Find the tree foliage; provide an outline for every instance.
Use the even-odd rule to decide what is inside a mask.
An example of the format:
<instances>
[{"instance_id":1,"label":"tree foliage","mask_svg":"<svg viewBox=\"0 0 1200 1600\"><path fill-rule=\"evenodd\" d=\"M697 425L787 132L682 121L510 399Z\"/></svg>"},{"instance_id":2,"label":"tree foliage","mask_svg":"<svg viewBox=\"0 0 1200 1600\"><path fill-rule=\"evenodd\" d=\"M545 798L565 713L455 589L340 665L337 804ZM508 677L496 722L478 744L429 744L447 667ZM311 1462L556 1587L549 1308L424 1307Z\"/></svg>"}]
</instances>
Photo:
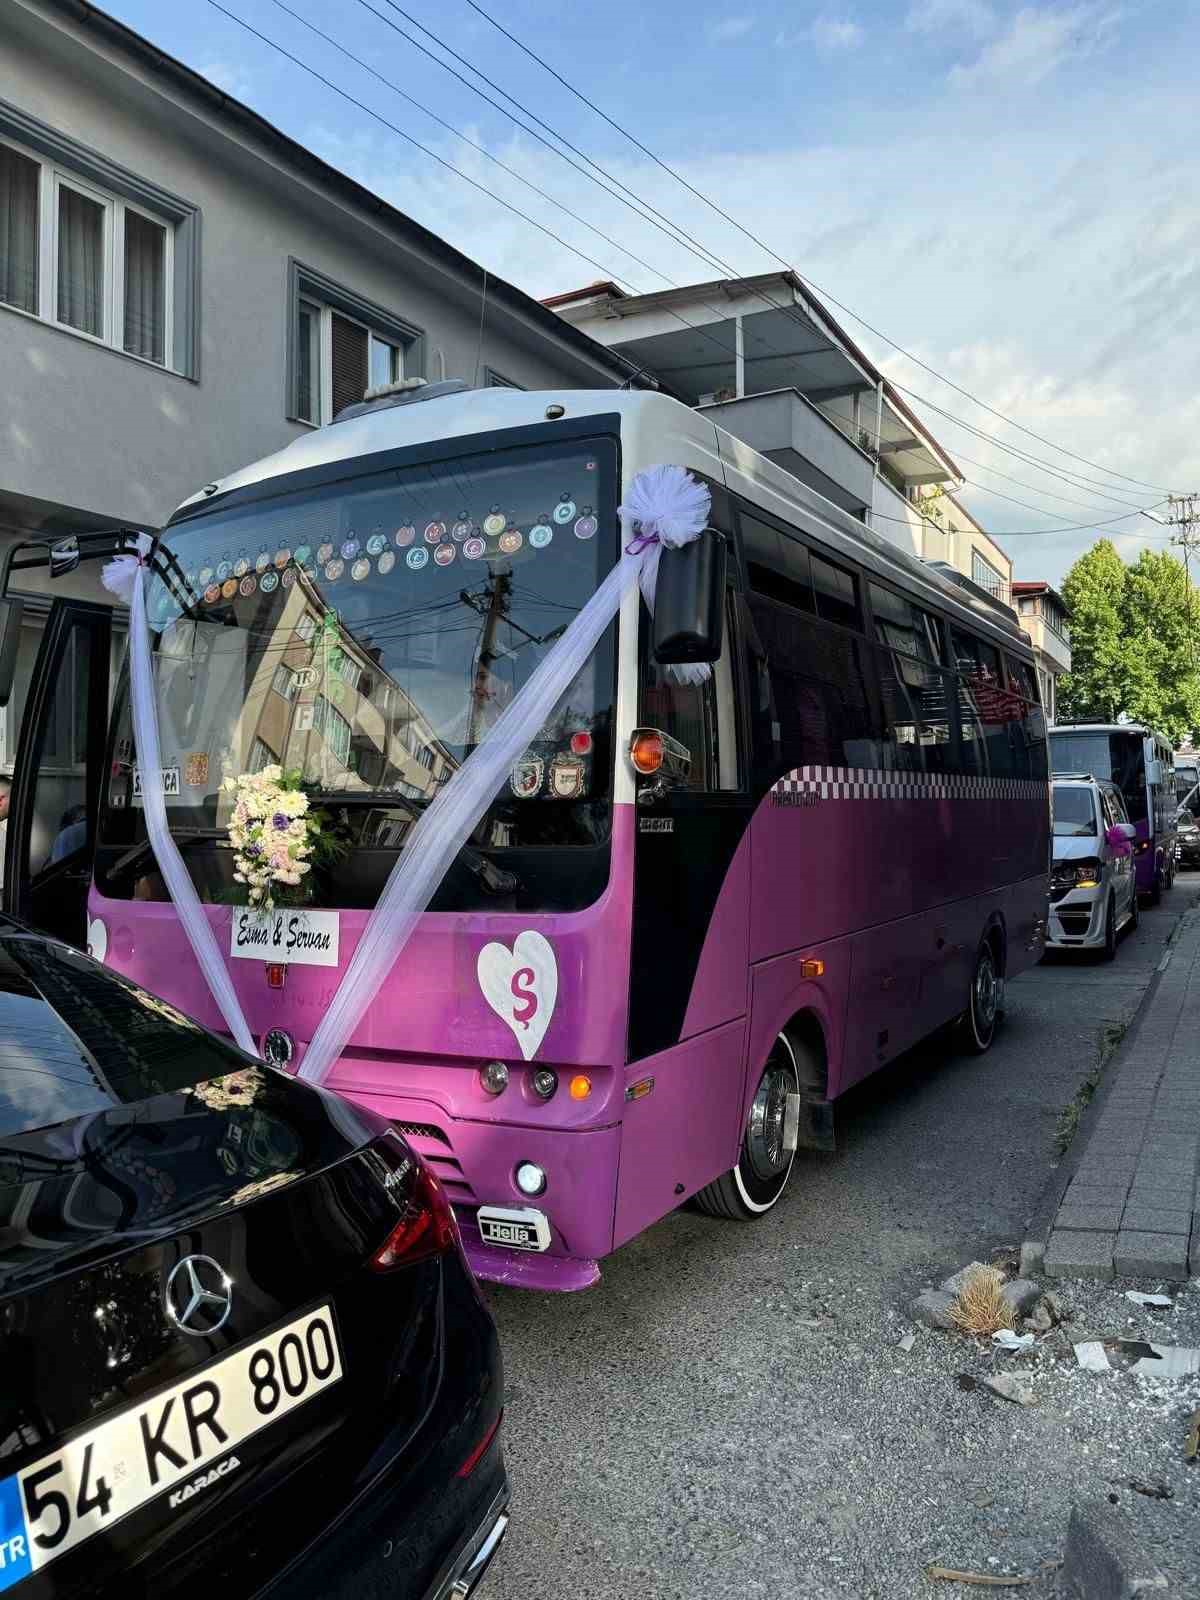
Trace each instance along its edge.
<instances>
[{"instance_id":1,"label":"tree foliage","mask_svg":"<svg viewBox=\"0 0 1200 1600\"><path fill-rule=\"evenodd\" d=\"M1200 602L1189 586L1183 564L1167 552L1143 551L1135 564L1126 567L1109 540L1100 540L1073 565L1064 582L1063 595L1071 614L1072 670L1058 685L1059 719L1117 721L1121 716L1153 726L1177 744L1200 728L1200 652L1197 635L1200 624Z\"/></svg>"}]
</instances>

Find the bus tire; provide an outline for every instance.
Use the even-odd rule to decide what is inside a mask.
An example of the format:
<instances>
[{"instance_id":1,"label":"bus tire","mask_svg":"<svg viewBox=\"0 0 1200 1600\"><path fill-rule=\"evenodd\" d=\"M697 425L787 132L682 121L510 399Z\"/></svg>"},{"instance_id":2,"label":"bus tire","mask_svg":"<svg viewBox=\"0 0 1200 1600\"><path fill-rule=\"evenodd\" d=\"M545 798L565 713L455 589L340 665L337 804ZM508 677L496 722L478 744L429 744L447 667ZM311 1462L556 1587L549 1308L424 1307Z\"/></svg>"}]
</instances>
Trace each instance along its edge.
<instances>
[{"instance_id":1,"label":"bus tire","mask_svg":"<svg viewBox=\"0 0 1200 1600\"><path fill-rule=\"evenodd\" d=\"M792 1039L785 1030L777 1036L761 1075L745 1127L737 1166L702 1188L694 1197L696 1208L710 1216L730 1220L753 1221L772 1209L785 1190L794 1162L795 1152L783 1149L785 1095L801 1093L802 1074L808 1067L806 1046Z\"/></svg>"},{"instance_id":2,"label":"bus tire","mask_svg":"<svg viewBox=\"0 0 1200 1600\"><path fill-rule=\"evenodd\" d=\"M1160 871L1156 868L1152 881L1152 886L1148 893L1148 901L1151 906L1157 906L1161 904L1163 891Z\"/></svg>"},{"instance_id":3,"label":"bus tire","mask_svg":"<svg viewBox=\"0 0 1200 1600\"><path fill-rule=\"evenodd\" d=\"M960 1035L969 1053L983 1055L991 1048L1002 1012L1002 980L995 943L990 935L985 935L979 946L972 974L967 1007L961 1019Z\"/></svg>"}]
</instances>

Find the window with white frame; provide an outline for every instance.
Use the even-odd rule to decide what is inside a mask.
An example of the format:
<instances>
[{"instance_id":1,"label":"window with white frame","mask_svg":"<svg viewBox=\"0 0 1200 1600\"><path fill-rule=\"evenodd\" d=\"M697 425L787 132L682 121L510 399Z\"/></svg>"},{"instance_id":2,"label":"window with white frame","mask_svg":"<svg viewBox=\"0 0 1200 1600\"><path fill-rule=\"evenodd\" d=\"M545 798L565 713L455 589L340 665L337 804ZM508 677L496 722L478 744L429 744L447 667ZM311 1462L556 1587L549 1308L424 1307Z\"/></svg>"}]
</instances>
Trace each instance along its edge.
<instances>
[{"instance_id":1,"label":"window with white frame","mask_svg":"<svg viewBox=\"0 0 1200 1600\"><path fill-rule=\"evenodd\" d=\"M326 278L323 274L292 261L290 265L290 301L292 309L292 331L289 347L289 416L317 425L331 421L343 408L361 401L367 391L421 375L424 343L421 330Z\"/></svg>"},{"instance_id":2,"label":"window with white frame","mask_svg":"<svg viewBox=\"0 0 1200 1600\"><path fill-rule=\"evenodd\" d=\"M986 560L976 548L972 550L972 581L992 595L999 596L1004 588L1004 576Z\"/></svg>"},{"instance_id":3,"label":"window with white frame","mask_svg":"<svg viewBox=\"0 0 1200 1600\"><path fill-rule=\"evenodd\" d=\"M104 187L62 161L0 135L0 303L159 366L183 370L189 341L175 341L177 215L162 214L113 188Z\"/></svg>"}]
</instances>

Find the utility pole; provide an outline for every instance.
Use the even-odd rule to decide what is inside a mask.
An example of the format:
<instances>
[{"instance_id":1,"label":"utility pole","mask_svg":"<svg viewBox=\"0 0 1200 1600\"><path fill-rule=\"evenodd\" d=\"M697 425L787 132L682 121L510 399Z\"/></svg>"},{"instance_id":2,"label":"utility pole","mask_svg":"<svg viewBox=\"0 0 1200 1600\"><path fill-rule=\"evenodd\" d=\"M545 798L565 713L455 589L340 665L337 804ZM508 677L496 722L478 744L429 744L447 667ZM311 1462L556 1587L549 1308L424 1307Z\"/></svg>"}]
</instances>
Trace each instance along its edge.
<instances>
[{"instance_id":1,"label":"utility pole","mask_svg":"<svg viewBox=\"0 0 1200 1600\"><path fill-rule=\"evenodd\" d=\"M511 601L512 579L510 572L490 575L486 602L480 602L464 593L462 598L483 616L484 620L473 679L467 736L467 743L472 746L478 743L482 725L483 712L490 698L489 680L491 664L499 657L495 647L497 629L500 622L507 618Z\"/></svg>"},{"instance_id":2,"label":"utility pole","mask_svg":"<svg viewBox=\"0 0 1200 1600\"><path fill-rule=\"evenodd\" d=\"M1196 662L1196 648L1195 629L1191 626L1192 612L1192 590L1190 578L1190 560L1193 549L1200 548L1200 494L1193 493L1184 495L1168 495L1169 514L1165 520L1168 525L1179 530L1177 534L1172 534L1171 543L1182 547L1187 613L1189 621L1189 643L1191 660L1194 669Z\"/></svg>"}]
</instances>

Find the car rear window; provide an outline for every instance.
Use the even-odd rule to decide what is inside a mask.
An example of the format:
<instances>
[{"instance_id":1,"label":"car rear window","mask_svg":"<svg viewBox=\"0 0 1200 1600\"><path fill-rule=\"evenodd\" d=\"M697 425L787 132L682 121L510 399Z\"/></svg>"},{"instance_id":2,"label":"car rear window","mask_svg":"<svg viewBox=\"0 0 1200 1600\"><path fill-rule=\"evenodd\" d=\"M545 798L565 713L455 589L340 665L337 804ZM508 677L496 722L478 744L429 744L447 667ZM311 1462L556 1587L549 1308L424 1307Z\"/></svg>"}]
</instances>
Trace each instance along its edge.
<instances>
[{"instance_id":1,"label":"car rear window","mask_svg":"<svg viewBox=\"0 0 1200 1600\"><path fill-rule=\"evenodd\" d=\"M1069 787L1055 784L1052 788L1053 835L1057 837L1079 837L1094 836L1097 831L1096 814L1092 791L1082 787Z\"/></svg>"},{"instance_id":2,"label":"car rear window","mask_svg":"<svg viewBox=\"0 0 1200 1600\"><path fill-rule=\"evenodd\" d=\"M6 1137L184 1088L245 1068L248 1058L207 1032L170 1005L69 948L32 937L0 937L0 1137Z\"/></svg>"}]
</instances>

